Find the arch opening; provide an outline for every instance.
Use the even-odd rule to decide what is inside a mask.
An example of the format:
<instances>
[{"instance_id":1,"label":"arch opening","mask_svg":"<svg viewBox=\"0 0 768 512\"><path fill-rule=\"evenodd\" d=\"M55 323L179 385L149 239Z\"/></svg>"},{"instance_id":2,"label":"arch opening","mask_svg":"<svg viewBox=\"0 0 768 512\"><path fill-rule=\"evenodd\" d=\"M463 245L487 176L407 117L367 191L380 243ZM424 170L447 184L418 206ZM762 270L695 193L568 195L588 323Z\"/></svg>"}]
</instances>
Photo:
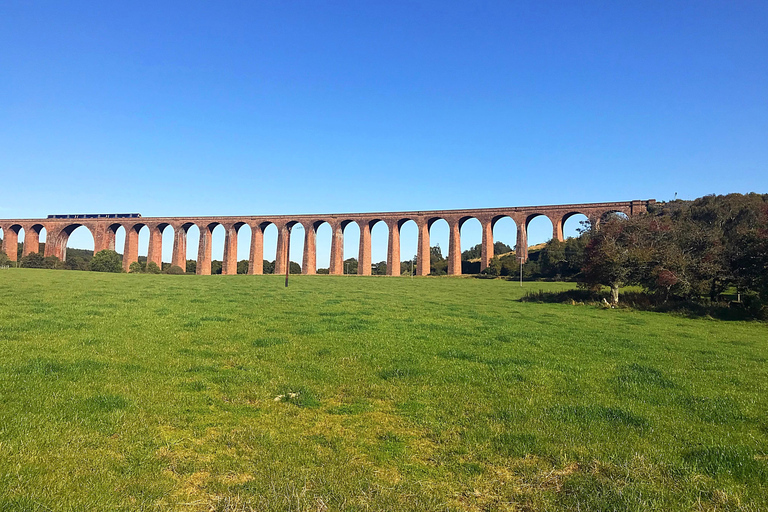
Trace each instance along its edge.
<instances>
[{"instance_id":1,"label":"arch opening","mask_svg":"<svg viewBox=\"0 0 768 512\"><path fill-rule=\"evenodd\" d=\"M371 275L387 275L387 253L389 241L389 228L386 222L382 220L374 220L369 223L371 236Z\"/></svg>"},{"instance_id":2,"label":"arch opening","mask_svg":"<svg viewBox=\"0 0 768 512\"><path fill-rule=\"evenodd\" d=\"M250 255L252 236L253 235L251 227L247 224L241 222L234 224L234 229L236 230L237 244L236 258L237 262L237 266L236 270L237 274L247 274L249 270Z\"/></svg>"},{"instance_id":3,"label":"arch opening","mask_svg":"<svg viewBox=\"0 0 768 512\"><path fill-rule=\"evenodd\" d=\"M358 260L359 256L360 236L361 235L358 223L350 220L344 220L341 225L343 239L342 250L342 260L343 258L342 270L343 274L347 275L352 274L358 274L358 267L360 263Z\"/></svg>"},{"instance_id":4,"label":"arch opening","mask_svg":"<svg viewBox=\"0 0 768 512\"><path fill-rule=\"evenodd\" d=\"M184 268L185 272L193 274L197 272L197 260L199 247L200 233L200 229L196 224L188 223L181 226L185 232L186 236L185 267Z\"/></svg>"},{"instance_id":5,"label":"arch opening","mask_svg":"<svg viewBox=\"0 0 768 512\"><path fill-rule=\"evenodd\" d=\"M460 248L461 274L478 274L481 270L482 242L482 224L476 217L466 217L459 220Z\"/></svg>"},{"instance_id":6,"label":"arch opening","mask_svg":"<svg viewBox=\"0 0 768 512\"><path fill-rule=\"evenodd\" d=\"M564 215L562 222L562 229L563 239L566 240L569 238L576 238L581 235L581 233L589 228L589 219L586 215L576 212L575 212Z\"/></svg>"},{"instance_id":7,"label":"arch opening","mask_svg":"<svg viewBox=\"0 0 768 512\"><path fill-rule=\"evenodd\" d=\"M331 249L333 233L332 226L326 221L317 221L313 224L315 231L315 250L316 266L315 270L317 274L329 274L331 265Z\"/></svg>"},{"instance_id":8,"label":"arch opening","mask_svg":"<svg viewBox=\"0 0 768 512\"><path fill-rule=\"evenodd\" d=\"M157 236L159 236L159 248L160 252L159 257L161 270L166 270L172 265L173 251L173 247L176 231L172 225L166 223L157 226Z\"/></svg>"},{"instance_id":9,"label":"arch opening","mask_svg":"<svg viewBox=\"0 0 768 512\"><path fill-rule=\"evenodd\" d=\"M288 257L291 274L300 274L304 265L304 261L305 229L303 224L297 221L292 221L287 224L290 230L289 237Z\"/></svg>"},{"instance_id":10,"label":"arch opening","mask_svg":"<svg viewBox=\"0 0 768 512\"><path fill-rule=\"evenodd\" d=\"M533 214L527 218L526 223L527 244L529 248L539 246L549 241L553 238L553 233L554 227L552 221L545 214Z\"/></svg>"},{"instance_id":11,"label":"arch opening","mask_svg":"<svg viewBox=\"0 0 768 512\"><path fill-rule=\"evenodd\" d=\"M262 224L263 240L263 252L262 256L263 262L263 274L274 274L277 248L278 228L274 223L270 222Z\"/></svg>"},{"instance_id":12,"label":"arch opening","mask_svg":"<svg viewBox=\"0 0 768 512\"><path fill-rule=\"evenodd\" d=\"M62 263L64 268L72 270L88 270L90 261L94 254L95 246L95 242L93 234L89 228L83 225L75 224L63 229L61 235L61 243L64 257Z\"/></svg>"},{"instance_id":13,"label":"arch opening","mask_svg":"<svg viewBox=\"0 0 768 512\"><path fill-rule=\"evenodd\" d=\"M428 221L430 258L429 275L446 275L448 272L448 260L450 249L450 228L448 222L442 218L433 218Z\"/></svg>"},{"instance_id":14,"label":"arch opening","mask_svg":"<svg viewBox=\"0 0 768 512\"><path fill-rule=\"evenodd\" d=\"M517 243L517 236L518 228L516 222L509 216L496 217L492 221L493 256L502 256L510 253L515 250Z\"/></svg>"},{"instance_id":15,"label":"arch opening","mask_svg":"<svg viewBox=\"0 0 768 512\"><path fill-rule=\"evenodd\" d=\"M417 270L418 260L418 226L415 220L409 219L400 219L397 224L399 229L400 253L399 262L400 268L393 269L393 275L415 275Z\"/></svg>"}]
</instances>

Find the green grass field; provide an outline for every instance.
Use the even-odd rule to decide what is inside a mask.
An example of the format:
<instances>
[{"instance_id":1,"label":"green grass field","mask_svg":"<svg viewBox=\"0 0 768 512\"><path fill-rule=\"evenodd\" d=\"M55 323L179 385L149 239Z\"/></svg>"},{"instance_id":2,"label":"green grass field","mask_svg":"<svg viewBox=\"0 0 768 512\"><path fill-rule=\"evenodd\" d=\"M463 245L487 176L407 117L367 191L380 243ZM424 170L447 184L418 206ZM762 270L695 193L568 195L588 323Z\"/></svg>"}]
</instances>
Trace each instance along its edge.
<instances>
[{"instance_id":1,"label":"green grass field","mask_svg":"<svg viewBox=\"0 0 768 512\"><path fill-rule=\"evenodd\" d=\"M768 325L757 322L730 322L582 306L518 302L524 290L562 290L572 285L479 280L475 279L295 276L286 290L281 276L170 276L14 269L0 271L0 511L236 510L768 510Z\"/></svg>"}]
</instances>

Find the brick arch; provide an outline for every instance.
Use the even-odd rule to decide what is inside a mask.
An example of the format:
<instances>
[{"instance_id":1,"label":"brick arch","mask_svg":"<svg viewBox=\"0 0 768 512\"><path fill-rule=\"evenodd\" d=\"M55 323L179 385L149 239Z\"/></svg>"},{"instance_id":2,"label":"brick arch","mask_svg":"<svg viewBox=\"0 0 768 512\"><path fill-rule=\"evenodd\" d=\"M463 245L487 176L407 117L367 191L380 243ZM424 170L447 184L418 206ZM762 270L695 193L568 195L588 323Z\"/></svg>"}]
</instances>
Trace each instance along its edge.
<instances>
[{"instance_id":1,"label":"brick arch","mask_svg":"<svg viewBox=\"0 0 768 512\"><path fill-rule=\"evenodd\" d=\"M571 218L577 215L581 215L585 216L589 220L589 215L587 211L573 210L575 211L570 211L561 216L556 227L557 240L561 241L565 240L564 232L565 232L564 228L567 221Z\"/></svg>"},{"instance_id":2,"label":"brick arch","mask_svg":"<svg viewBox=\"0 0 768 512\"><path fill-rule=\"evenodd\" d=\"M360 233L358 256L358 275L362 275L367 276L371 275L372 261L372 233L374 228L377 224L382 223L386 226L389 231L390 228L388 224L383 218L365 218L356 221L359 227Z\"/></svg>"},{"instance_id":3,"label":"brick arch","mask_svg":"<svg viewBox=\"0 0 768 512\"><path fill-rule=\"evenodd\" d=\"M628 218L631 216L631 212L629 213L623 209L617 208L612 208L610 209L604 209L593 213L592 215L588 216L590 221L592 225L595 229L599 229L601 223L605 221L607 216L613 213L617 213L622 214Z\"/></svg>"},{"instance_id":4,"label":"brick arch","mask_svg":"<svg viewBox=\"0 0 768 512\"><path fill-rule=\"evenodd\" d=\"M4 236L3 239L3 249L4 251L11 261L18 261L18 241L19 235L23 229L22 224L9 224L3 231Z\"/></svg>"},{"instance_id":5,"label":"brick arch","mask_svg":"<svg viewBox=\"0 0 768 512\"><path fill-rule=\"evenodd\" d=\"M170 222L160 222L158 223L151 223L147 224L149 231L149 240L147 258L147 263L154 262L162 270L162 257L163 239L166 229L170 227L174 232L174 239L176 229Z\"/></svg>"},{"instance_id":6,"label":"brick arch","mask_svg":"<svg viewBox=\"0 0 768 512\"><path fill-rule=\"evenodd\" d=\"M213 230L220 225L224 228L224 224L218 220L212 220L198 226L200 233L198 248L198 253L197 257L196 270L196 275L211 275L212 249L212 240Z\"/></svg>"},{"instance_id":7,"label":"brick arch","mask_svg":"<svg viewBox=\"0 0 768 512\"><path fill-rule=\"evenodd\" d=\"M25 235L22 256L26 256L31 253L39 253L40 235L45 226L39 223L29 225L24 229Z\"/></svg>"},{"instance_id":8,"label":"brick arch","mask_svg":"<svg viewBox=\"0 0 768 512\"><path fill-rule=\"evenodd\" d=\"M126 232L125 239L125 246L123 256L123 269L128 272L131 264L138 261L138 252L139 232L148 225L143 222L133 222L123 226Z\"/></svg>"},{"instance_id":9,"label":"brick arch","mask_svg":"<svg viewBox=\"0 0 768 512\"><path fill-rule=\"evenodd\" d=\"M45 256L54 256L58 258L62 261L66 261L66 248L69 237L75 230L81 227L85 227L89 232L94 242L94 253L98 251L96 226L86 223L74 222L69 224L56 226L56 227L51 226L50 230L46 228L46 236ZM39 241L39 235L41 230L36 232L35 239ZM39 225L43 228L45 228L43 224Z\"/></svg>"}]
</instances>

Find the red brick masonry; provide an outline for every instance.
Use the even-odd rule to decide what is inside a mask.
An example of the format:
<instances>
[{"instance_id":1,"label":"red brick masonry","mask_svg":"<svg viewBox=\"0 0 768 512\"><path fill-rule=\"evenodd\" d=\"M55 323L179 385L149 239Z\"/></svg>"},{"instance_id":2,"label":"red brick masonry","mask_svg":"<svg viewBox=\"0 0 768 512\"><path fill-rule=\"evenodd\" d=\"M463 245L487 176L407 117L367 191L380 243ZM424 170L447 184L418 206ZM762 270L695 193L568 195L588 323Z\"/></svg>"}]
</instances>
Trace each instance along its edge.
<instances>
[{"instance_id":1,"label":"red brick masonry","mask_svg":"<svg viewBox=\"0 0 768 512\"><path fill-rule=\"evenodd\" d=\"M262 274L264 229L273 223L278 229L278 236L275 273L284 273L291 228L298 223L304 227L305 237L302 272L314 275L316 266L316 234L319 226L327 222L333 230L330 267L330 274L343 274L343 244L344 228L353 221L360 226L360 238L358 275L371 275L371 231L376 223L383 222L389 227L387 259L387 275L400 275L400 229L405 222L413 219L419 228L417 275L429 274L429 239L429 229L436 220L444 219L450 227L450 239L448 257L448 274L461 275L460 229L465 221L475 217L482 225L482 245L481 268L485 268L493 255L493 227L500 218L511 217L517 226L517 251L526 261L528 252L527 231L532 218L542 215L548 217L553 225L553 238L563 241L563 224L574 214L584 214L595 224L608 213L620 212L629 216L644 212L655 199L618 202L474 209L347 214L259 216L231 217L152 217L116 219L8 219L0 221L4 236L2 249L15 261L19 233L24 229L25 237L23 255L38 251L40 233L44 227L48 236L44 256L54 255L64 261L68 236L79 226L86 226L92 233L96 252L105 249L115 249L115 234L121 226L126 232L122 266L127 270L131 263L138 260L138 232L146 225L150 232L148 260L161 265L162 234L166 227L171 226L174 232L172 264L186 268L186 233L193 225L199 228L200 234L196 273L207 275L211 272L211 236L215 226L222 225L226 231L222 273L230 275L237 272L237 233L242 226L249 225L252 231L248 274Z\"/></svg>"}]
</instances>

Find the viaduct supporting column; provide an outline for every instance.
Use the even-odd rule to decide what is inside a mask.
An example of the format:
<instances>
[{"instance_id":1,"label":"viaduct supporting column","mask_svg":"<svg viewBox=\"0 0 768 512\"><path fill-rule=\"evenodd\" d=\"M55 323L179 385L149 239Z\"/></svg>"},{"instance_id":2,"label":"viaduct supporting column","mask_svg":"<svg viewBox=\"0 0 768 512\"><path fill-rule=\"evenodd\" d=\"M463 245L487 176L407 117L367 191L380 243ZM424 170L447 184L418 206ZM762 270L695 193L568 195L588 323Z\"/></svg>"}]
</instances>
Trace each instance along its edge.
<instances>
[{"instance_id":1,"label":"viaduct supporting column","mask_svg":"<svg viewBox=\"0 0 768 512\"><path fill-rule=\"evenodd\" d=\"M109 234L111 231L105 226L99 224L95 224L91 230L94 238L94 254L95 254L103 250L109 249ZM114 241L112 241L112 245L114 246Z\"/></svg>"},{"instance_id":2,"label":"viaduct supporting column","mask_svg":"<svg viewBox=\"0 0 768 512\"><path fill-rule=\"evenodd\" d=\"M8 257L12 261L17 261L18 257L18 231L11 227L7 228L9 229L4 229L4 236L3 245L4 251Z\"/></svg>"},{"instance_id":3,"label":"viaduct supporting column","mask_svg":"<svg viewBox=\"0 0 768 512\"><path fill-rule=\"evenodd\" d=\"M116 233L117 229L113 230L109 227L106 234L107 238L107 247L109 250L116 251Z\"/></svg>"},{"instance_id":4,"label":"viaduct supporting column","mask_svg":"<svg viewBox=\"0 0 768 512\"><path fill-rule=\"evenodd\" d=\"M417 269L417 275L424 276L428 275L431 270L430 238L429 229L428 221L424 221L419 224L418 228L419 232L418 236Z\"/></svg>"},{"instance_id":5,"label":"viaduct supporting column","mask_svg":"<svg viewBox=\"0 0 768 512\"><path fill-rule=\"evenodd\" d=\"M147 264L154 262L162 270L162 232L159 227L150 227L150 234L147 259Z\"/></svg>"},{"instance_id":6,"label":"viaduct supporting column","mask_svg":"<svg viewBox=\"0 0 768 512\"><path fill-rule=\"evenodd\" d=\"M553 239L562 242L564 241L563 228L564 223L562 218L552 218L550 215L549 218L551 222L553 227Z\"/></svg>"},{"instance_id":7,"label":"viaduct supporting column","mask_svg":"<svg viewBox=\"0 0 768 512\"><path fill-rule=\"evenodd\" d=\"M387 254L387 267L386 272L388 276L400 276L400 226L396 220L389 225L388 249Z\"/></svg>"},{"instance_id":8,"label":"viaduct supporting column","mask_svg":"<svg viewBox=\"0 0 768 512\"><path fill-rule=\"evenodd\" d=\"M343 228L337 224L332 224L333 233L331 247L330 263L329 274L334 275L339 275L343 274L343 246L344 242L343 233Z\"/></svg>"},{"instance_id":9,"label":"viaduct supporting column","mask_svg":"<svg viewBox=\"0 0 768 512\"><path fill-rule=\"evenodd\" d=\"M482 229L481 252L480 270L483 270L488 267L490 261L494 256L494 250L493 229L491 220L483 220L481 223Z\"/></svg>"},{"instance_id":10,"label":"viaduct supporting column","mask_svg":"<svg viewBox=\"0 0 768 512\"><path fill-rule=\"evenodd\" d=\"M249 265L248 274L253 275L263 275L263 228L259 225L255 226L251 226L251 244L249 258Z\"/></svg>"},{"instance_id":11,"label":"viaduct supporting column","mask_svg":"<svg viewBox=\"0 0 768 512\"><path fill-rule=\"evenodd\" d=\"M172 257L172 265L179 267L186 272L187 235L186 231L182 226L174 227L174 239Z\"/></svg>"},{"instance_id":12,"label":"viaduct supporting column","mask_svg":"<svg viewBox=\"0 0 768 512\"><path fill-rule=\"evenodd\" d=\"M44 254L45 257L52 256L59 256L56 252L57 248L57 240L58 236L54 233L58 232L58 228L51 229L47 228L47 234L45 247Z\"/></svg>"},{"instance_id":13,"label":"viaduct supporting column","mask_svg":"<svg viewBox=\"0 0 768 512\"><path fill-rule=\"evenodd\" d=\"M448 275L462 275L461 258L460 231L459 222L455 221L449 225L450 233L449 247L448 264Z\"/></svg>"},{"instance_id":14,"label":"viaduct supporting column","mask_svg":"<svg viewBox=\"0 0 768 512\"><path fill-rule=\"evenodd\" d=\"M360 233L358 259L358 269L357 271L358 275L371 276L371 227L369 222L363 222L360 226Z\"/></svg>"},{"instance_id":15,"label":"viaduct supporting column","mask_svg":"<svg viewBox=\"0 0 768 512\"><path fill-rule=\"evenodd\" d=\"M196 275L211 275L211 241L212 231L209 226L205 226L200 229L200 233L197 262L196 267Z\"/></svg>"},{"instance_id":16,"label":"viaduct supporting column","mask_svg":"<svg viewBox=\"0 0 768 512\"><path fill-rule=\"evenodd\" d=\"M233 226L226 227L224 249L222 265L222 275L237 275L237 256L238 236L237 229Z\"/></svg>"},{"instance_id":17,"label":"viaduct supporting column","mask_svg":"<svg viewBox=\"0 0 768 512\"><path fill-rule=\"evenodd\" d=\"M519 262L521 257L523 263L528 262L528 253L527 230L527 223L525 219L523 219L517 223L517 234L516 255Z\"/></svg>"},{"instance_id":18,"label":"viaduct supporting column","mask_svg":"<svg viewBox=\"0 0 768 512\"><path fill-rule=\"evenodd\" d=\"M22 256L26 256L31 253L35 253L39 252L39 232L35 231L33 227L25 230L25 240L24 240Z\"/></svg>"},{"instance_id":19,"label":"viaduct supporting column","mask_svg":"<svg viewBox=\"0 0 768 512\"><path fill-rule=\"evenodd\" d=\"M314 225L309 222L305 229L305 236L302 263L302 274L307 275L316 275L316 229Z\"/></svg>"},{"instance_id":20,"label":"viaduct supporting column","mask_svg":"<svg viewBox=\"0 0 768 512\"><path fill-rule=\"evenodd\" d=\"M138 261L138 232L133 226L126 229L124 250L123 259L123 269L127 272L129 271L131 263Z\"/></svg>"},{"instance_id":21,"label":"viaduct supporting column","mask_svg":"<svg viewBox=\"0 0 768 512\"><path fill-rule=\"evenodd\" d=\"M274 274L284 274L286 271L286 258L288 254L289 233L287 225L279 228L277 242L276 258L274 268Z\"/></svg>"},{"instance_id":22,"label":"viaduct supporting column","mask_svg":"<svg viewBox=\"0 0 768 512\"><path fill-rule=\"evenodd\" d=\"M61 261L66 261L66 248L68 240L69 234L65 229L59 232L58 236L54 237L51 241L46 243L46 248L49 242L51 245L51 255L55 256Z\"/></svg>"}]
</instances>

